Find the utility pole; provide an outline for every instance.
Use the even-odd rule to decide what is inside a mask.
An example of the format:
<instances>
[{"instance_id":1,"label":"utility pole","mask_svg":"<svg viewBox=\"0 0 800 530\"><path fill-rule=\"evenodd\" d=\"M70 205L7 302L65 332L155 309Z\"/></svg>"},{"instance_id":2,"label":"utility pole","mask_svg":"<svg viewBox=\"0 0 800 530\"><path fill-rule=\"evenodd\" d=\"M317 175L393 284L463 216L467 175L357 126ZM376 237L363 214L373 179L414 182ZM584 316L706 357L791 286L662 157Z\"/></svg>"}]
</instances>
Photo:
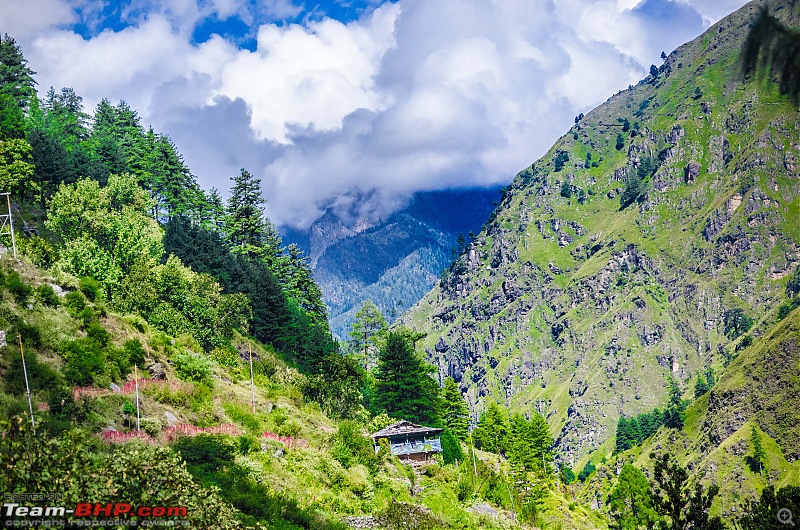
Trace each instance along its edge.
<instances>
[{"instance_id":1,"label":"utility pole","mask_svg":"<svg viewBox=\"0 0 800 530\"><path fill-rule=\"evenodd\" d=\"M137 432L140 432L140 404L139 400L138 377L138 367L139 366L135 365L135 394L136 400L137 422Z\"/></svg>"},{"instance_id":2,"label":"utility pole","mask_svg":"<svg viewBox=\"0 0 800 530\"><path fill-rule=\"evenodd\" d=\"M5 195L7 199L7 205L8 211L7 215L0 215L0 234L10 234L11 237L13 254L15 261L17 258L17 254L16 250L15 237L13 226L13 217L11 212L10 195L9 191L4 193L0 193L0 195ZM8 224L8 231L6 231L6 227Z\"/></svg>"},{"instance_id":3,"label":"utility pole","mask_svg":"<svg viewBox=\"0 0 800 530\"><path fill-rule=\"evenodd\" d=\"M249 359L251 382L251 405L252 413L255 413L255 397L254 380L252 358L252 346L248 341L249 353Z\"/></svg>"},{"instance_id":4,"label":"utility pole","mask_svg":"<svg viewBox=\"0 0 800 530\"><path fill-rule=\"evenodd\" d=\"M35 427L35 421L33 413L31 397L27 373L26 364L24 358L24 352L21 339L21 334L18 333L18 337L22 362L24 376L26 388L27 397L31 419L32 427L34 436L36 434Z\"/></svg>"}]
</instances>

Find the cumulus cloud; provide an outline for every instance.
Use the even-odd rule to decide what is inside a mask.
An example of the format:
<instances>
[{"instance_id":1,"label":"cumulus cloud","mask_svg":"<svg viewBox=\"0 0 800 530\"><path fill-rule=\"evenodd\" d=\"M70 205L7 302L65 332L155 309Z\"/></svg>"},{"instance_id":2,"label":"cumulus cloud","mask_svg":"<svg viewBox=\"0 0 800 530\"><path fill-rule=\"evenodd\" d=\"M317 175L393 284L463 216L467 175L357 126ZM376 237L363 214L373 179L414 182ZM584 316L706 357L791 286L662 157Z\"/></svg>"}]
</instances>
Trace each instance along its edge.
<instances>
[{"instance_id":1,"label":"cumulus cloud","mask_svg":"<svg viewBox=\"0 0 800 530\"><path fill-rule=\"evenodd\" d=\"M262 179L271 218L278 224L307 225L327 207L344 204L340 197L368 197L366 209L377 213L400 205L414 191L505 183L520 169L539 157L572 123L572 118L644 76L650 64L660 62L659 55L696 36L712 21L744 4L744 0L569 0L489 2L485 0L401 0L382 4L347 23L307 13L303 23L261 23L266 18L303 16L299 6L288 0L178 0L149 7L146 0L136 0L136 22L121 31L105 30L87 39L68 30L69 11L28 30L26 53L43 86L73 86L91 108L103 97L128 100L148 124L171 135L203 185L228 189L228 179L244 166ZM217 35L202 43L192 43L190 29L206 17L237 17L258 26L255 50L246 50Z\"/></svg>"}]
</instances>

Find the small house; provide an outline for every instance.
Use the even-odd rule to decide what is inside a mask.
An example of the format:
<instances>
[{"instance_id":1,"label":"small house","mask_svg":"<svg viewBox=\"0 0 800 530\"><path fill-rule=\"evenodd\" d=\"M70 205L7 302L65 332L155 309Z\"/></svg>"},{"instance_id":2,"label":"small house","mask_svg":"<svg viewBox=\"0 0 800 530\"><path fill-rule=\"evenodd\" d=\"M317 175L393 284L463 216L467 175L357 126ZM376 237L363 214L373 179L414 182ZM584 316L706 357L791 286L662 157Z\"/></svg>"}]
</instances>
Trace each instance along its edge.
<instances>
[{"instance_id":1,"label":"small house","mask_svg":"<svg viewBox=\"0 0 800 530\"><path fill-rule=\"evenodd\" d=\"M420 426L407 421L400 421L370 435L373 440L376 452L379 450L379 439L386 439L392 454L398 456L401 460L426 461L434 454L441 452L441 442L440 435L443 429Z\"/></svg>"}]
</instances>

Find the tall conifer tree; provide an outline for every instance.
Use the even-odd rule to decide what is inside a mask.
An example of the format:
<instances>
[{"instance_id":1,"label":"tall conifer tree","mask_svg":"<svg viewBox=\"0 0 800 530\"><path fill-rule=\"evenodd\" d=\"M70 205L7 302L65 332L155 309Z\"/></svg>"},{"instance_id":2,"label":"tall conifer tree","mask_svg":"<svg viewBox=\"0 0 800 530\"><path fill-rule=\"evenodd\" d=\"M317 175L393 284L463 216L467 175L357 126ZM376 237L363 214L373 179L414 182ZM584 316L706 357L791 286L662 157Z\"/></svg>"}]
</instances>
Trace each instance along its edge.
<instances>
[{"instance_id":1,"label":"tall conifer tree","mask_svg":"<svg viewBox=\"0 0 800 530\"><path fill-rule=\"evenodd\" d=\"M389 333L386 343L380 354L376 375L376 385L375 398L376 404L390 416L425 425L437 425L440 420L440 394L438 385L431 375L435 371L434 367L426 363L415 354L410 344L398 333Z\"/></svg>"}]
</instances>

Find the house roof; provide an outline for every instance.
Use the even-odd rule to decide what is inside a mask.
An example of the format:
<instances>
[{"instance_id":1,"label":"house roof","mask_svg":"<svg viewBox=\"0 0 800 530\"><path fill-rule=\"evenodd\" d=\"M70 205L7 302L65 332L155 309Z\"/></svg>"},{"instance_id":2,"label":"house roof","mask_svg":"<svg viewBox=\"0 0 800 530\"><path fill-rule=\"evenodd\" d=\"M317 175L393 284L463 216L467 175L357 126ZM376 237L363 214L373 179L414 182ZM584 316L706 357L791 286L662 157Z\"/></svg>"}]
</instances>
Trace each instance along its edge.
<instances>
[{"instance_id":1,"label":"house roof","mask_svg":"<svg viewBox=\"0 0 800 530\"><path fill-rule=\"evenodd\" d=\"M404 420L391 425L383 429L372 434L371 438L375 439L382 438L387 438L393 436L412 434L438 434L443 431L443 429L420 426Z\"/></svg>"}]
</instances>

